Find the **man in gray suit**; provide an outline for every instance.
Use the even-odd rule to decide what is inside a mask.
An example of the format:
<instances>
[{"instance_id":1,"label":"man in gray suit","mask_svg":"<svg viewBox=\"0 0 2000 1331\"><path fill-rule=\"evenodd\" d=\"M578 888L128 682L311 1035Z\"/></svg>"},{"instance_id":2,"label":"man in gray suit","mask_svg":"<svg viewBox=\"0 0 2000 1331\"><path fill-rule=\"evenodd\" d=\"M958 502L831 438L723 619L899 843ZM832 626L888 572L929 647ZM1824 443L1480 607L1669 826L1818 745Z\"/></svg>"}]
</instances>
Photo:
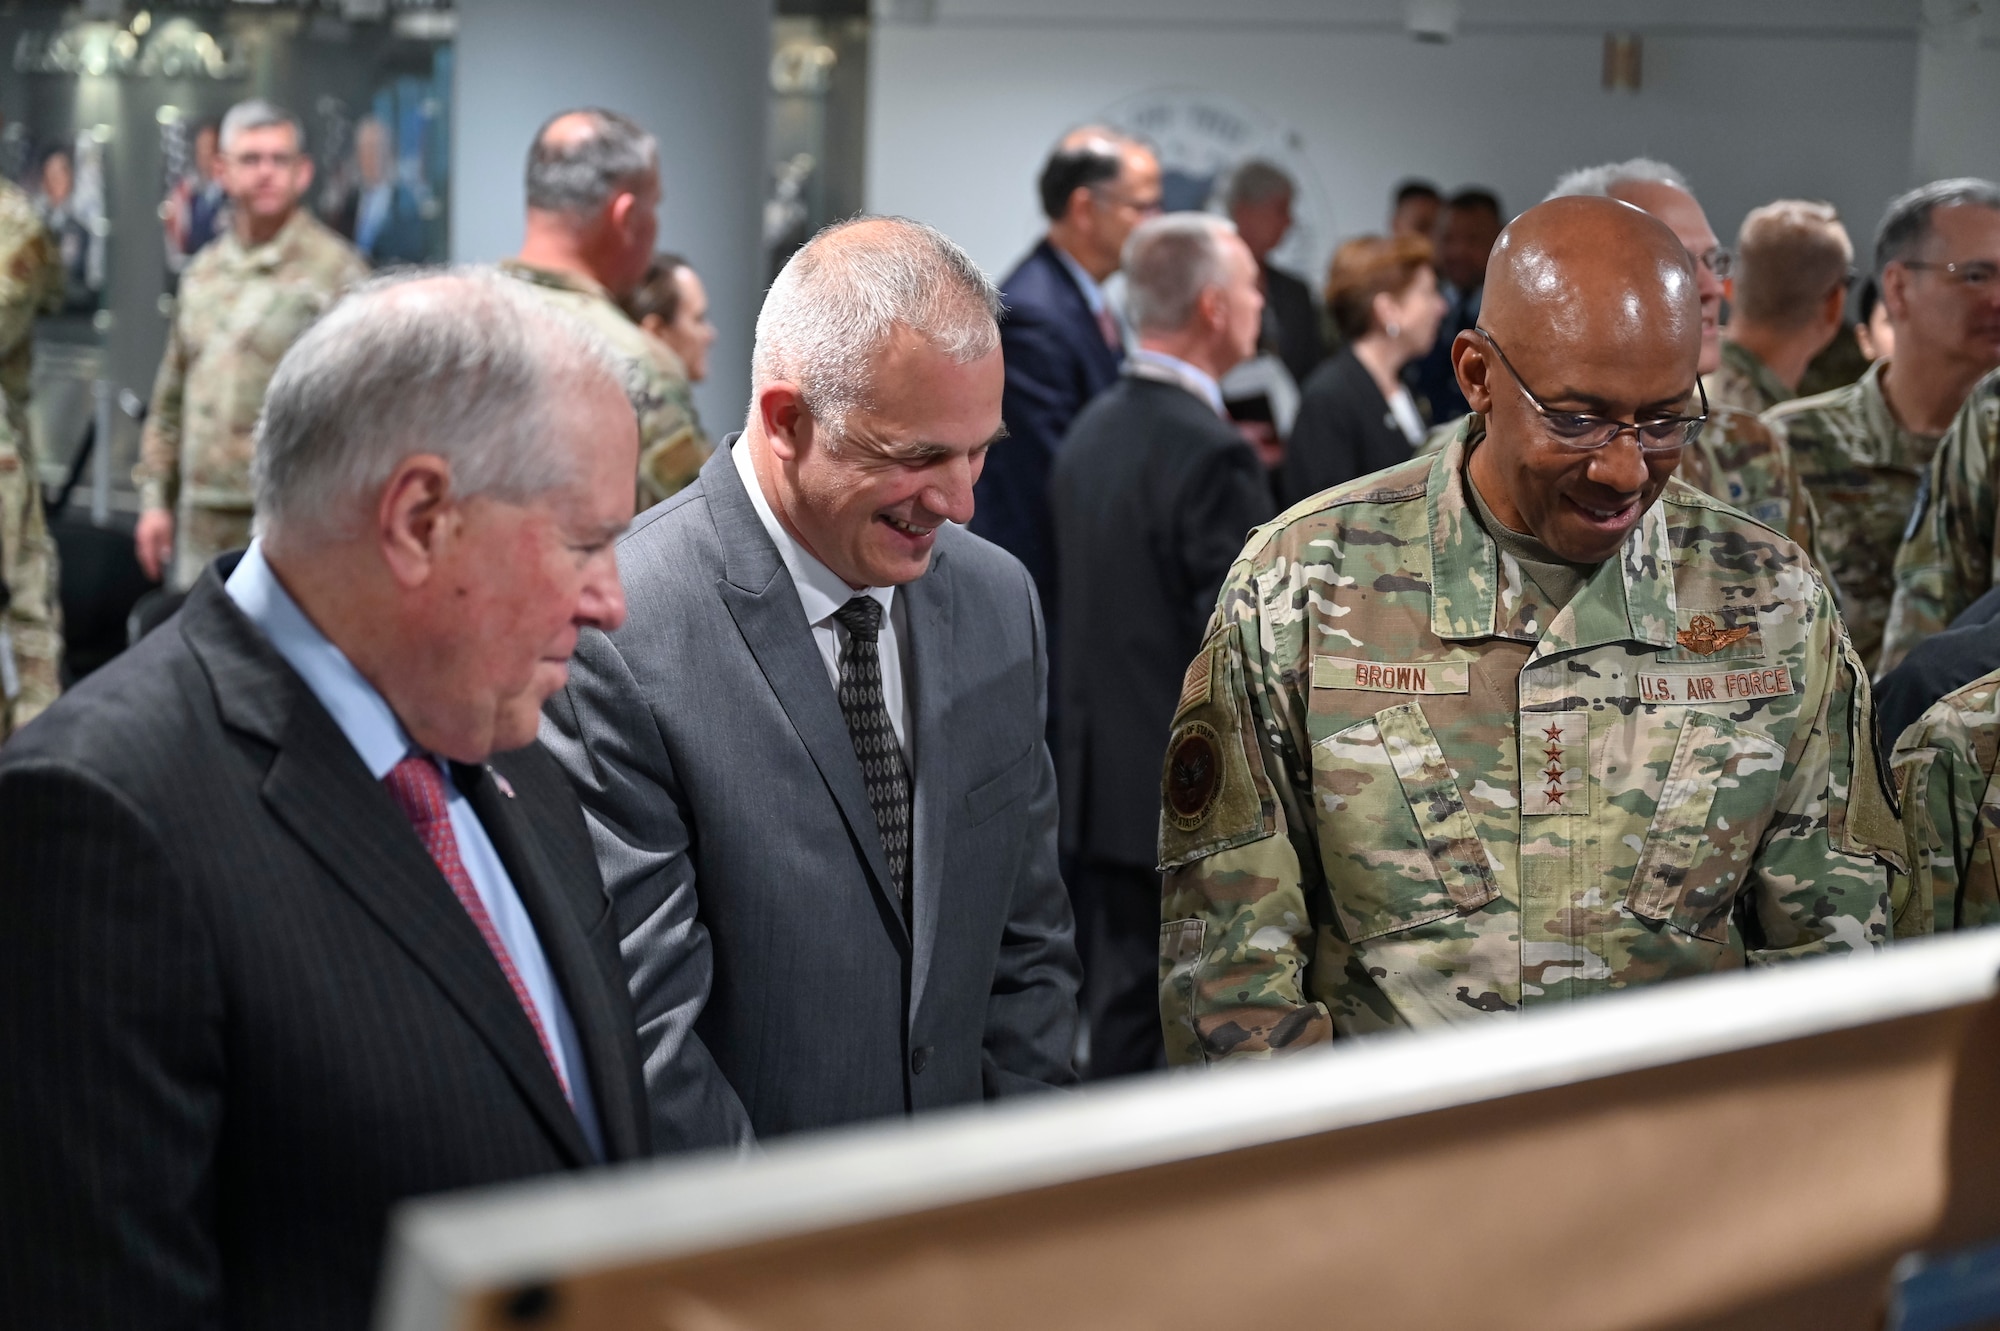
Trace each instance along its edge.
<instances>
[{"instance_id":1,"label":"man in gray suit","mask_svg":"<svg viewBox=\"0 0 2000 1331\"><path fill-rule=\"evenodd\" d=\"M796 255L771 287L757 325L750 418L685 491L646 513L619 546L630 615L621 629L582 635L567 688L548 702L543 737L578 787L617 914L660 1148L826 1127L1071 1083L1079 977L1068 899L1057 869L1055 776L1044 739L1046 631L1028 574L1016 559L963 529L988 449L1002 436L998 293L958 247L928 226L876 217L828 228Z\"/></svg>"}]
</instances>

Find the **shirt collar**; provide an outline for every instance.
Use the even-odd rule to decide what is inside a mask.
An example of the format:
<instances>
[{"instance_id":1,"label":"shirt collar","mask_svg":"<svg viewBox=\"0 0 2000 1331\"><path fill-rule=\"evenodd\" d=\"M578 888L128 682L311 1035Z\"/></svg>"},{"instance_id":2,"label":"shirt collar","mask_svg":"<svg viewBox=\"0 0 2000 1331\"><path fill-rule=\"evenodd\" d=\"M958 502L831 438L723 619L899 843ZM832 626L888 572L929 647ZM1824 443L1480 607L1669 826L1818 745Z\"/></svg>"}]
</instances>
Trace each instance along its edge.
<instances>
[{"instance_id":1,"label":"shirt collar","mask_svg":"<svg viewBox=\"0 0 2000 1331\"><path fill-rule=\"evenodd\" d=\"M1726 364L1751 381L1761 399L1759 411L1766 410L1796 396L1756 354L1736 342L1725 339L1721 345L1721 355Z\"/></svg>"},{"instance_id":2,"label":"shirt collar","mask_svg":"<svg viewBox=\"0 0 2000 1331\"><path fill-rule=\"evenodd\" d=\"M260 539L253 541L224 586L229 596L301 678L344 733L375 780L381 780L412 750L412 743L389 705L335 644L316 627L287 592L263 556Z\"/></svg>"},{"instance_id":3,"label":"shirt collar","mask_svg":"<svg viewBox=\"0 0 2000 1331\"><path fill-rule=\"evenodd\" d=\"M777 517L762 490L747 441L739 438L732 448L732 460L760 520L792 578L809 626L817 626L832 618L835 612L857 595L868 595L877 601L886 616L891 608L895 587L867 588L857 592L795 539Z\"/></svg>"},{"instance_id":4,"label":"shirt collar","mask_svg":"<svg viewBox=\"0 0 2000 1331\"><path fill-rule=\"evenodd\" d=\"M1191 363L1169 354L1140 346L1129 355L1126 371L1136 377L1173 382L1205 401L1218 415L1226 415L1222 391L1215 378Z\"/></svg>"},{"instance_id":5,"label":"shirt collar","mask_svg":"<svg viewBox=\"0 0 2000 1331\"><path fill-rule=\"evenodd\" d=\"M1107 300L1102 285L1095 279L1067 252L1051 241L1048 247L1077 284L1093 314L1101 314L1107 307Z\"/></svg>"}]
</instances>

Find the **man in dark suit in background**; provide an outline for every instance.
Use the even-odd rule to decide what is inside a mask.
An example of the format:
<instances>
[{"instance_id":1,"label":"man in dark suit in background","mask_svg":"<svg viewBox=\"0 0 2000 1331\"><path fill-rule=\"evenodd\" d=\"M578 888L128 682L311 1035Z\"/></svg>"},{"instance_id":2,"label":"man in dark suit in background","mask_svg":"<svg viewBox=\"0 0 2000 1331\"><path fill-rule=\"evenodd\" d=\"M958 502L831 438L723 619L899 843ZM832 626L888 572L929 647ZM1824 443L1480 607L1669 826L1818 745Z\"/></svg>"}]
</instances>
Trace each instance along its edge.
<instances>
[{"instance_id":1,"label":"man in dark suit in background","mask_svg":"<svg viewBox=\"0 0 2000 1331\"><path fill-rule=\"evenodd\" d=\"M1448 308L1431 353L1406 365L1402 378L1433 426L1456 420L1469 410L1458 384L1450 353L1456 334L1476 327L1482 305L1485 268L1492 249L1506 221L1498 197L1484 188L1468 187L1455 192L1447 203L1438 229L1436 266Z\"/></svg>"},{"instance_id":2,"label":"man in dark suit in background","mask_svg":"<svg viewBox=\"0 0 2000 1331\"><path fill-rule=\"evenodd\" d=\"M1064 602L1072 617L1060 678L1065 718L1060 740L1064 849L1078 864L1071 876L1084 969L1092 1078L1139 1073L1166 1065L1158 1004L1159 875L1155 871L1161 769L1185 662L1197 653L1220 586L1250 529L1276 513L1261 462L1224 416L1218 379L1256 351L1264 305L1255 258L1230 224L1205 214L1183 213L1154 219L1135 231L1123 255L1129 306L1139 340L1122 380L1085 408L1065 441L1051 483Z\"/></svg>"},{"instance_id":3,"label":"man in dark suit in background","mask_svg":"<svg viewBox=\"0 0 2000 1331\"><path fill-rule=\"evenodd\" d=\"M1301 386L1326 355L1319 307L1305 280L1269 263L1269 256L1291 231L1296 184L1286 173L1268 161L1253 159L1239 166L1230 178L1226 198L1227 210L1240 238L1256 262L1265 303L1258 349L1276 355L1290 372L1295 386Z\"/></svg>"},{"instance_id":4,"label":"man in dark suit in background","mask_svg":"<svg viewBox=\"0 0 2000 1331\"><path fill-rule=\"evenodd\" d=\"M580 628L614 628L625 615L612 540L630 519L637 426L621 387L589 339L504 278L445 276L374 288L338 307L290 348L270 384L258 446L260 540L208 568L177 617L48 710L0 753L0 1279L9 1325L58 1328L364 1328L369 1322L388 1209L402 1198L641 1157L649 1142L637 1050L608 907L574 795L533 735Z\"/></svg>"},{"instance_id":5,"label":"man in dark suit in background","mask_svg":"<svg viewBox=\"0 0 2000 1331\"><path fill-rule=\"evenodd\" d=\"M1051 619L1057 617L1054 551L1046 488L1059 444L1081 407L1115 380L1124 355L1122 328L1101 287L1117 269L1122 248L1134 227L1161 208L1161 171L1153 152L1143 144L1097 125L1067 133L1047 160L1039 180L1039 198L1050 225L1045 236L1001 284L1005 392L1002 410L1009 438L994 450L978 483L973 530L1019 558L1027 566Z\"/></svg>"},{"instance_id":6,"label":"man in dark suit in background","mask_svg":"<svg viewBox=\"0 0 2000 1331\"><path fill-rule=\"evenodd\" d=\"M544 737L582 794L622 936L658 1140L671 1142L697 1123L760 1137L977 1101L1072 1082L1078 977L1068 900L1057 868L1055 779L1043 737L1046 678L1043 622L1026 572L1015 558L962 529L989 446L1001 433L1002 370L995 290L960 249L933 229L897 218L866 218L828 228L791 258L767 295L757 325L750 418L686 490L650 510L619 546L633 614L623 627L583 635L569 687L550 701Z\"/></svg>"}]
</instances>

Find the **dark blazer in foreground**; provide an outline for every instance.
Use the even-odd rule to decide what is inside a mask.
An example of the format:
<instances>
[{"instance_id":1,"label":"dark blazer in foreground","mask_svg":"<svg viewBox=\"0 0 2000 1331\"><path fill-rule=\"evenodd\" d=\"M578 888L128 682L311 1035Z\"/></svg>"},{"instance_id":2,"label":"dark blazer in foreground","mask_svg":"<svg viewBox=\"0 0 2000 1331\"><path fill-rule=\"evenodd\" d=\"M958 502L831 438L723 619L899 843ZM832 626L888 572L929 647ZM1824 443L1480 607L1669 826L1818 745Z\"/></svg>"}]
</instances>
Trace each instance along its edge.
<instances>
[{"instance_id":1,"label":"dark blazer in foreground","mask_svg":"<svg viewBox=\"0 0 2000 1331\"><path fill-rule=\"evenodd\" d=\"M365 1328L370 1321L387 1213L398 1199L589 1166L593 1157L528 1020L490 952L406 819L317 699L228 597L212 565L175 619L75 689L0 751L0 1257L0 1302L8 1326L58 1328ZM530 913L576 1026L611 1160L644 1155L647 1129L629 1003L619 982L615 936L576 799L547 755L532 747L456 773Z\"/></svg>"},{"instance_id":2,"label":"dark blazer in foreground","mask_svg":"<svg viewBox=\"0 0 2000 1331\"><path fill-rule=\"evenodd\" d=\"M1413 447L1393 419L1387 401L1366 368L1349 347L1322 365L1304 385L1299 413L1286 446L1281 473L1281 498L1287 506L1336 485L1409 460Z\"/></svg>"},{"instance_id":3,"label":"dark blazer in foreground","mask_svg":"<svg viewBox=\"0 0 2000 1331\"><path fill-rule=\"evenodd\" d=\"M1162 764L1184 670L1198 652L1223 579L1251 529L1276 513L1263 468L1252 448L1202 400L1175 384L1128 376L1092 403L1076 421L1057 464L1053 489L1064 603L1072 609L1061 677L1064 724L1060 738L1064 849L1090 858L1150 869L1155 861Z\"/></svg>"},{"instance_id":4,"label":"dark blazer in foreground","mask_svg":"<svg viewBox=\"0 0 2000 1331\"><path fill-rule=\"evenodd\" d=\"M1265 332L1262 340L1266 349L1275 352L1291 373L1295 382L1302 387L1327 355L1319 308L1305 281L1283 269L1264 265L1262 271L1265 299Z\"/></svg>"},{"instance_id":5,"label":"dark blazer in foreground","mask_svg":"<svg viewBox=\"0 0 2000 1331\"><path fill-rule=\"evenodd\" d=\"M950 524L940 529L927 574L901 589L909 637L906 679L914 737L913 926L906 928L850 736L791 578L739 479L728 440L686 490L644 514L618 548L630 616L615 634L584 633L566 690L550 700L542 735L580 790L619 921L659 1145L723 1134L770 1136L1070 1083L1078 981L1070 910L1056 864L1056 787L1043 735L1044 634L1032 587L1017 560Z\"/></svg>"},{"instance_id":6,"label":"dark blazer in foreground","mask_svg":"<svg viewBox=\"0 0 2000 1331\"><path fill-rule=\"evenodd\" d=\"M976 510L970 529L1017 557L1029 569L1045 606L1054 606L1056 593L1054 540L1047 495L1048 479L1061 441L1084 405L1116 380L1124 354L1108 344L1080 288L1046 240L1032 250L1001 285L1005 309L1000 324L1005 372L1003 416L1009 436L991 450L976 489Z\"/></svg>"}]
</instances>

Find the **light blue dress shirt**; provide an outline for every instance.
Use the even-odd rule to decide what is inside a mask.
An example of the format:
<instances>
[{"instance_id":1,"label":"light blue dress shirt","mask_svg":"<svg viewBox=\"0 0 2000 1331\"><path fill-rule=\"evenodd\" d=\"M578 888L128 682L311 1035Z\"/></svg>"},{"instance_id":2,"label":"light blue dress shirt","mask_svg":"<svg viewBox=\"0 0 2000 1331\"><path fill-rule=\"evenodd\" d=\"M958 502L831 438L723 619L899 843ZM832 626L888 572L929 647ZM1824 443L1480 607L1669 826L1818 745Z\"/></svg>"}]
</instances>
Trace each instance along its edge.
<instances>
[{"instance_id":1,"label":"light blue dress shirt","mask_svg":"<svg viewBox=\"0 0 2000 1331\"><path fill-rule=\"evenodd\" d=\"M348 659L302 612L261 554L261 541L253 541L224 586L229 596L301 678L343 732L374 779L381 781L415 747L389 705ZM448 766L440 764L452 831L469 878L529 996L569 1091L579 1124L596 1157L604 1159L604 1149L585 1062L576 1030L530 917L499 856L468 800L455 786Z\"/></svg>"},{"instance_id":2,"label":"light blue dress shirt","mask_svg":"<svg viewBox=\"0 0 2000 1331\"><path fill-rule=\"evenodd\" d=\"M1105 287L1094 278L1070 255L1059 246L1051 243L1050 249L1080 289L1093 316L1099 316L1108 311L1120 333L1121 342L1129 344L1130 339L1125 320L1121 312L1110 299Z\"/></svg>"},{"instance_id":3,"label":"light blue dress shirt","mask_svg":"<svg viewBox=\"0 0 2000 1331\"><path fill-rule=\"evenodd\" d=\"M1129 372L1142 377L1174 382L1205 402L1220 416L1227 416L1223 393L1217 380L1205 371L1182 359L1163 352L1142 347L1131 352Z\"/></svg>"}]
</instances>

